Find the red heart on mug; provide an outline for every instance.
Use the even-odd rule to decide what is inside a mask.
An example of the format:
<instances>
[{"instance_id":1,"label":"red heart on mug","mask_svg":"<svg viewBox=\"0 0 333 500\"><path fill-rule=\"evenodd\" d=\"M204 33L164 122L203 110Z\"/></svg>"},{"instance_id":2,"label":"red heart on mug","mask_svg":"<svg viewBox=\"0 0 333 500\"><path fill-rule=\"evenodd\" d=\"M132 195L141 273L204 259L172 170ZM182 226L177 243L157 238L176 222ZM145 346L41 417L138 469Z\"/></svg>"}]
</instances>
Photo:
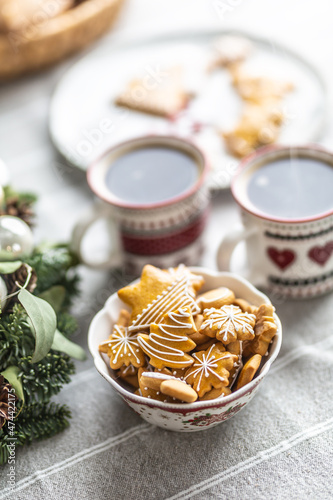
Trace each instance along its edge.
<instances>
[{"instance_id":1,"label":"red heart on mug","mask_svg":"<svg viewBox=\"0 0 333 500\"><path fill-rule=\"evenodd\" d=\"M309 258L318 264L322 266L324 266L330 257L333 251L333 241L332 241L325 244L327 245L321 246L317 246L310 249L308 253Z\"/></svg>"},{"instance_id":2,"label":"red heart on mug","mask_svg":"<svg viewBox=\"0 0 333 500\"><path fill-rule=\"evenodd\" d=\"M291 250L285 249L287 250L279 250L273 247L268 247L267 252L269 256L278 267L283 270L291 264L295 259L295 253Z\"/></svg>"}]
</instances>

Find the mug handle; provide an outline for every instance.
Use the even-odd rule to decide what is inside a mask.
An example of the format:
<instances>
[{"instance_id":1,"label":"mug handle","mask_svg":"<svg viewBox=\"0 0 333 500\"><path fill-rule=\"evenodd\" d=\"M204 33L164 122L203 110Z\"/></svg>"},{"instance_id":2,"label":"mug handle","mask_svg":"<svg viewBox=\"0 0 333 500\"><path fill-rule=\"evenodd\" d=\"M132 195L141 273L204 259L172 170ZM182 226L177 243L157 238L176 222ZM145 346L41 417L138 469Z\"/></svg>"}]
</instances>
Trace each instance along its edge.
<instances>
[{"instance_id":1,"label":"mug handle","mask_svg":"<svg viewBox=\"0 0 333 500\"><path fill-rule=\"evenodd\" d=\"M114 220L110 218L110 210L104 203L95 203L85 212L80 220L76 224L72 232L70 248L75 253L76 253L79 258L81 263L95 269L107 269L121 265L121 258L120 241L116 224ZM111 247L105 260L98 261L87 259L82 250L82 242L86 234L93 224L98 220L108 218L110 237L110 243Z\"/></svg>"},{"instance_id":2,"label":"mug handle","mask_svg":"<svg viewBox=\"0 0 333 500\"><path fill-rule=\"evenodd\" d=\"M256 227L247 228L240 226L232 232L226 235L221 242L218 249L217 254L217 266L220 271L231 271L231 259L234 251L237 246L240 242L244 241L250 237L255 235L258 231ZM250 271L247 271L244 277L251 282L259 286L264 284L264 279L255 273L251 274L250 275Z\"/></svg>"}]
</instances>

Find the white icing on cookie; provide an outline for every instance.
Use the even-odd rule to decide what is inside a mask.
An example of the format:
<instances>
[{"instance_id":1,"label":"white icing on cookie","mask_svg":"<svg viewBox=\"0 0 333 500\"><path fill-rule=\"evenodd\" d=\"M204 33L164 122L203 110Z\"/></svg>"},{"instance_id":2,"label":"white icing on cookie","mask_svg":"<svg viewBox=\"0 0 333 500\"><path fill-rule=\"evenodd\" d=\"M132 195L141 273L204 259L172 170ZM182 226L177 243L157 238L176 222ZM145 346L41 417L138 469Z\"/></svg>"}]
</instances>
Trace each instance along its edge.
<instances>
[{"instance_id":1,"label":"white icing on cookie","mask_svg":"<svg viewBox=\"0 0 333 500\"><path fill-rule=\"evenodd\" d=\"M170 311L185 307L189 307L192 314L198 314L200 309L196 302L194 293L190 291L189 287L190 285L190 281L188 276L183 276L169 287L150 304L142 312L129 327L129 331L138 331L142 329L147 328L153 323L159 324L165 314Z\"/></svg>"},{"instance_id":2,"label":"white icing on cookie","mask_svg":"<svg viewBox=\"0 0 333 500\"><path fill-rule=\"evenodd\" d=\"M138 357L136 353L139 346L137 336L137 334L134 334L128 331L128 328L117 325L115 325L113 333L111 338L101 343L101 345L107 345L111 348L113 353L115 356L112 361L116 364L118 360L118 356L122 357L130 352L130 355L134 357L137 363L141 361Z\"/></svg>"},{"instance_id":3,"label":"white icing on cookie","mask_svg":"<svg viewBox=\"0 0 333 500\"><path fill-rule=\"evenodd\" d=\"M136 374L137 372L136 368L133 365L129 364L129 365L122 369L122 375L125 376L132 376Z\"/></svg>"},{"instance_id":4,"label":"white icing on cookie","mask_svg":"<svg viewBox=\"0 0 333 500\"><path fill-rule=\"evenodd\" d=\"M218 380L223 381L227 380L214 371L218 366L217 362L221 360L226 359L232 355L229 354L216 358L216 356L212 354L212 349L216 346L213 344L210 348L207 354L203 352L202 360L193 352L193 356L196 360L192 366L192 368L196 368L195 370L190 372L186 377L185 375L185 381L191 375L195 377L199 376L199 381L197 385L197 391L200 391L200 387L202 380L203 376L207 378L211 375L215 376Z\"/></svg>"},{"instance_id":5,"label":"white icing on cookie","mask_svg":"<svg viewBox=\"0 0 333 500\"><path fill-rule=\"evenodd\" d=\"M177 312L169 312L167 316L173 323L159 323L157 332L151 331L149 335L149 342L140 336L138 336L138 342L146 354L152 358L158 359L162 361L167 365L171 361L168 357L172 357L172 364L176 363L185 366L192 364L192 359L184 360L184 351L170 345L176 342L185 342L189 340L185 330L193 331L193 326L191 320L191 314L181 307ZM184 330L184 334L171 332L175 329L180 330L180 331ZM182 358L178 361L173 359L174 358Z\"/></svg>"},{"instance_id":6,"label":"white icing on cookie","mask_svg":"<svg viewBox=\"0 0 333 500\"><path fill-rule=\"evenodd\" d=\"M244 312L237 306L231 305L227 305L218 310L214 308L204 310L205 320L201 326L201 330L208 328L212 329L214 328L219 331L220 335L223 334L223 341L228 341L228 334L235 338L238 332L255 334L251 324L256 319L255 315Z\"/></svg>"}]
</instances>

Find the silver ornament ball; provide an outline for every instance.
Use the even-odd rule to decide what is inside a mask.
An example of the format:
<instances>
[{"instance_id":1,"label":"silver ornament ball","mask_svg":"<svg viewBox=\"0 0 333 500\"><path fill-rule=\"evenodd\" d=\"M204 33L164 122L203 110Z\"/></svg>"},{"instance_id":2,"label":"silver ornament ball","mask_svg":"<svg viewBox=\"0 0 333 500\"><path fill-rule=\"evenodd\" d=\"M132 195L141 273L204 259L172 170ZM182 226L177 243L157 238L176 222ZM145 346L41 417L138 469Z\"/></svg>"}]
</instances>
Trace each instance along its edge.
<instances>
[{"instance_id":1,"label":"silver ornament ball","mask_svg":"<svg viewBox=\"0 0 333 500\"><path fill-rule=\"evenodd\" d=\"M0 297L1 309L1 313L4 309L7 301L7 293L8 293L6 285L4 280L0 276Z\"/></svg>"},{"instance_id":2,"label":"silver ornament ball","mask_svg":"<svg viewBox=\"0 0 333 500\"><path fill-rule=\"evenodd\" d=\"M5 215L0 217L0 260L4 261L20 259L31 255L34 245L32 232L27 224L22 220L17 217Z\"/></svg>"}]
</instances>

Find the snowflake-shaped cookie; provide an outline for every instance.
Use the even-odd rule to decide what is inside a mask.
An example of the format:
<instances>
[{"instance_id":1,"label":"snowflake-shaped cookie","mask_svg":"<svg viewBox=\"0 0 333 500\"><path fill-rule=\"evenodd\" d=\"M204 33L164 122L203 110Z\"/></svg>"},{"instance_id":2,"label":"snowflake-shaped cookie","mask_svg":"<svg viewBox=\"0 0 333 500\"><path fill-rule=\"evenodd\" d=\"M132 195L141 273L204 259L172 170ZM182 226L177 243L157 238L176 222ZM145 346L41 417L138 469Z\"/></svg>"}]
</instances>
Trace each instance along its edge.
<instances>
[{"instance_id":1,"label":"snowflake-shaped cookie","mask_svg":"<svg viewBox=\"0 0 333 500\"><path fill-rule=\"evenodd\" d=\"M232 305L226 305L219 309L212 308L204 310L204 321L199 331L211 337L215 337L226 345L235 340L250 340L254 338L254 327L256 319L256 315L243 312L238 306Z\"/></svg>"},{"instance_id":2,"label":"snowflake-shaped cookie","mask_svg":"<svg viewBox=\"0 0 333 500\"><path fill-rule=\"evenodd\" d=\"M144 366L145 362L145 356L137 341L138 334L133 333L128 331L128 328L119 325L115 325L113 332L109 339L100 344L99 349L101 352L105 352L110 358L110 365L112 369L118 369L123 365L129 366L130 364L136 367Z\"/></svg>"},{"instance_id":3,"label":"snowflake-shaped cookie","mask_svg":"<svg viewBox=\"0 0 333 500\"><path fill-rule=\"evenodd\" d=\"M217 388L224 386L228 386L229 380L229 373L237 359L237 356L226 351L224 352L219 349L217 345L213 344L210 348L205 351L200 351L193 354L195 361L191 367L186 371L184 380L192 386L198 394L201 397L212 389L212 387Z\"/></svg>"}]
</instances>

